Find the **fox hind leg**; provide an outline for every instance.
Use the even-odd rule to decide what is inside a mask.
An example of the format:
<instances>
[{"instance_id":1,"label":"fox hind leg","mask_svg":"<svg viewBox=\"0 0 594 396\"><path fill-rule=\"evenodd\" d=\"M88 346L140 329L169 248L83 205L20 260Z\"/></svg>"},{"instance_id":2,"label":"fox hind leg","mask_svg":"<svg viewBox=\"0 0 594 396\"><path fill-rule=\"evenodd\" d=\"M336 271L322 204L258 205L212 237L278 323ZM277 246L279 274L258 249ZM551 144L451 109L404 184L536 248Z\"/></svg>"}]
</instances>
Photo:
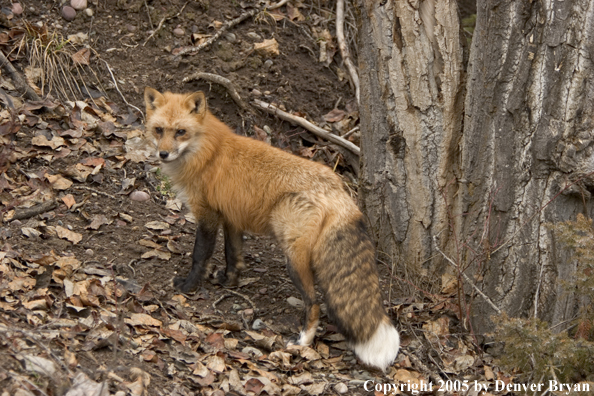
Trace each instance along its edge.
<instances>
[{"instance_id":1,"label":"fox hind leg","mask_svg":"<svg viewBox=\"0 0 594 396\"><path fill-rule=\"evenodd\" d=\"M316 301L316 297L314 285L314 277L310 265L310 255L306 246L299 246L307 244L303 241L305 243L294 243L288 253L287 266L290 277L302 296L304 302L305 316L302 329L299 336L297 343L304 346L310 345L313 341L319 321L320 312L320 308Z\"/></svg>"},{"instance_id":2,"label":"fox hind leg","mask_svg":"<svg viewBox=\"0 0 594 396\"><path fill-rule=\"evenodd\" d=\"M187 277L175 277L173 281L174 286L182 292L187 293L193 291L199 285L202 280L210 271L210 267L208 262L214 252L219 225L218 219L216 215L206 215L199 218L192 258L192 267Z\"/></svg>"}]
</instances>

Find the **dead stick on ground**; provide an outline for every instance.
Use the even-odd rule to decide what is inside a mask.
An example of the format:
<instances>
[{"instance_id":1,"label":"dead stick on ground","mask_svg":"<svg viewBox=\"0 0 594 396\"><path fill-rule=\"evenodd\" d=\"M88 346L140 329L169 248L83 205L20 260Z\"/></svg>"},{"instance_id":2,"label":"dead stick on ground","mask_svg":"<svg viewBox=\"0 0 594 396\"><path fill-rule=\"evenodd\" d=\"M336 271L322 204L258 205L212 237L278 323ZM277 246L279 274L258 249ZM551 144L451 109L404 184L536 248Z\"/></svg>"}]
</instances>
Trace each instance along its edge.
<instances>
[{"instance_id":1,"label":"dead stick on ground","mask_svg":"<svg viewBox=\"0 0 594 396\"><path fill-rule=\"evenodd\" d=\"M436 250L444 257L449 264L456 268L470 286L472 286L476 291L497 313L501 314L502 310L494 304L494 302L476 286L468 276L462 271L457 263L456 263L443 252L442 252L438 246L437 239L436 235L433 238L435 245Z\"/></svg>"},{"instance_id":2,"label":"dead stick on ground","mask_svg":"<svg viewBox=\"0 0 594 396\"><path fill-rule=\"evenodd\" d=\"M129 103L124 96L120 90L114 75L111 68L108 63L104 60L103 60L111 76L111 77L116 89L125 103L130 107L134 108L136 110L142 115L144 121L144 113L137 107Z\"/></svg>"},{"instance_id":3,"label":"dead stick on ground","mask_svg":"<svg viewBox=\"0 0 594 396\"><path fill-rule=\"evenodd\" d=\"M232 82L228 79L223 77L216 74L200 72L197 72L192 75L185 78L183 80L184 83L195 80L201 79L213 82L221 85L226 88L232 98L236 103L240 107L245 110L247 107L245 103L241 98L234 86Z\"/></svg>"},{"instance_id":4,"label":"dead stick on ground","mask_svg":"<svg viewBox=\"0 0 594 396\"><path fill-rule=\"evenodd\" d=\"M358 104L360 100L360 85L357 71L351 59L348 46L345 40L344 33L344 0L337 0L336 23L336 34L342 58L348 70L355 89L355 94Z\"/></svg>"},{"instance_id":5,"label":"dead stick on ground","mask_svg":"<svg viewBox=\"0 0 594 396\"><path fill-rule=\"evenodd\" d=\"M256 305L252 302L252 301L250 298L243 294L232 290L227 290L227 292L231 293L243 298L244 299L250 304L255 314L257 311Z\"/></svg>"},{"instance_id":6,"label":"dead stick on ground","mask_svg":"<svg viewBox=\"0 0 594 396\"><path fill-rule=\"evenodd\" d=\"M93 192L99 195L102 195L109 198L116 200L119 199L114 196L99 190L90 187L84 186L80 186L77 185L70 187L76 189L81 189Z\"/></svg>"},{"instance_id":7,"label":"dead stick on ground","mask_svg":"<svg viewBox=\"0 0 594 396\"><path fill-rule=\"evenodd\" d=\"M441 381L441 377L437 374L431 371L417 356L412 353L408 352L407 350L401 349L401 353L402 353L408 357L412 362L414 364L418 367L423 371L428 374L430 378L434 383L438 383Z\"/></svg>"},{"instance_id":8,"label":"dead stick on ground","mask_svg":"<svg viewBox=\"0 0 594 396\"><path fill-rule=\"evenodd\" d=\"M142 46L146 46L146 45L151 38L161 29L165 21L175 18L181 15L181 14L187 5L188 3L187 1L182 7L178 13L170 17L166 17L162 18L158 25L158 26L145 41ZM151 26L152 26L152 22L150 20L150 12L149 14L149 22L151 22Z\"/></svg>"},{"instance_id":9,"label":"dead stick on ground","mask_svg":"<svg viewBox=\"0 0 594 396\"><path fill-rule=\"evenodd\" d=\"M2 52L0 52L0 66L9 74L15 85L18 91L27 99L37 101L41 100L37 93L31 88Z\"/></svg>"},{"instance_id":10,"label":"dead stick on ground","mask_svg":"<svg viewBox=\"0 0 594 396\"><path fill-rule=\"evenodd\" d=\"M293 124L301 126L314 134L320 137L347 149L357 155L360 156L360 148L351 142L321 128L301 117L296 116L283 111L272 105L256 99L252 102L256 107L265 111Z\"/></svg>"},{"instance_id":11,"label":"dead stick on ground","mask_svg":"<svg viewBox=\"0 0 594 396\"><path fill-rule=\"evenodd\" d=\"M14 215L10 220L20 220L29 218L49 211L53 209L58 206L55 200L51 199L40 204L33 206L33 207L20 210L16 210Z\"/></svg>"},{"instance_id":12,"label":"dead stick on ground","mask_svg":"<svg viewBox=\"0 0 594 396\"><path fill-rule=\"evenodd\" d=\"M200 51L215 42L224 32L256 14L262 10L259 8L255 8L240 15L239 17L225 23L217 32L217 33L205 42L197 46L186 47L179 50L179 52L175 53L176 57L182 56L188 54L194 54Z\"/></svg>"}]
</instances>

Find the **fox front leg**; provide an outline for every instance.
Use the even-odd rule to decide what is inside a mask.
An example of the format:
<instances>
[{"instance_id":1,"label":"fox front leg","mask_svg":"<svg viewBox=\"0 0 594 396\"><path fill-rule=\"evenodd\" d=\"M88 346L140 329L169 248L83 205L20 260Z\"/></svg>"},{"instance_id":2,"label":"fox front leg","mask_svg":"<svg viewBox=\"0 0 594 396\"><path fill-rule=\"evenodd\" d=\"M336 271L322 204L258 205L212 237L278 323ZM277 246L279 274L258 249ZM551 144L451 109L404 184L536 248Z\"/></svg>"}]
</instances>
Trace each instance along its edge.
<instances>
[{"instance_id":1,"label":"fox front leg","mask_svg":"<svg viewBox=\"0 0 594 396\"><path fill-rule=\"evenodd\" d=\"M228 286L237 286L239 273L246 267L243 260L243 233L228 223L224 223L225 252L226 266L225 273L220 272L215 282Z\"/></svg>"},{"instance_id":2,"label":"fox front leg","mask_svg":"<svg viewBox=\"0 0 594 396\"><path fill-rule=\"evenodd\" d=\"M204 219L199 221L198 224L192 258L192 267L187 277L175 277L173 283L176 288L182 292L187 293L193 291L200 283L204 277L208 274L209 270L208 262L212 256L215 248L218 229L218 221Z\"/></svg>"}]
</instances>

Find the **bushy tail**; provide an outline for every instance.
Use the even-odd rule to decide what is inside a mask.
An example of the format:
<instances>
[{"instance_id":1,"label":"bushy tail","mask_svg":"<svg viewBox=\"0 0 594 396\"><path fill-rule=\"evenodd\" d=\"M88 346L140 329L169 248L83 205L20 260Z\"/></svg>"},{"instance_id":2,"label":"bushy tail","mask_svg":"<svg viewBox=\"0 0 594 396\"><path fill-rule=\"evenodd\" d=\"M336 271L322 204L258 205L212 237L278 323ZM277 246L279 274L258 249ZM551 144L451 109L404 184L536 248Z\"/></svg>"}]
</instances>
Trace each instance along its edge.
<instances>
[{"instance_id":1,"label":"bushy tail","mask_svg":"<svg viewBox=\"0 0 594 396\"><path fill-rule=\"evenodd\" d=\"M314 250L313 263L318 282L324 293L329 316L351 344L358 357L365 363L385 370L394 360L398 354L400 342L398 333L384 310L373 246L367 233L363 219L360 217L345 224L336 223L326 225Z\"/></svg>"}]
</instances>

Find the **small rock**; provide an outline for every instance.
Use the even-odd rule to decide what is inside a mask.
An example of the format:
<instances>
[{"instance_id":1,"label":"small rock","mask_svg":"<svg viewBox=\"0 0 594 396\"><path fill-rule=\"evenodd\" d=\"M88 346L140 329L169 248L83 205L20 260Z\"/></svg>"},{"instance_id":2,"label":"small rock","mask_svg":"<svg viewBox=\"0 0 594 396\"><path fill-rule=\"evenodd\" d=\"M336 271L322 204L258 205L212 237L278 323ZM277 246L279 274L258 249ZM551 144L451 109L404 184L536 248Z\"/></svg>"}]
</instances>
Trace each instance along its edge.
<instances>
[{"instance_id":1,"label":"small rock","mask_svg":"<svg viewBox=\"0 0 594 396\"><path fill-rule=\"evenodd\" d=\"M342 383L339 383L334 386L334 389L337 393L342 394L348 392L348 388L346 384Z\"/></svg>"},{"instance_id":2,"label":"small rock","mask_svg":"<svg viewBox=\"0 0 594 396\"><path fill-rule=\"evenodd\" d=\"M129 32L135 32L137 28L136 27L136 26L130 24L126 25L126 27Z\"/></svg>"},{"instance_id":3,"label":"small rock","mask_svg":"<svg viewBox=\"0 0 594 396\"><path fill-rule=\"evenodd\" d=\"M178 27L173 30L173 34L177 37L181 37L185 35L185 31L181 28Z\"/></svg>"},{"instance_id":4,"label":"small rock","mask_svg":"<svg viewBox=\"0 0 594 396\"><path fill-rule=\"evenodd\" d=\"M267 288L261 288L260 290L259 288L259 293L263 295L265 295L267 292Z\"/></svg>"},{"instance_id":5,"label":"small rock","mask_svg":"<svg viewBox=\"0 0 594 396\"><path fill-rule=\"evenodd\" d=\"M23 8L21 4L19 3L13 3L12 6L12 13L15 15L21 15L23 12Z\"/></svg>"},{"instance_id":6,"label":"small rock","mask_svg":"<svg viewBox=\"0 0 594 396\"><path fill-rule=\"evenodd\" d=\"M87 17L92 17L94 13L92 9L90 8L86 8L84 11L85 15L89 16Z\"/></svg>"},{"instance_id":7,"label":"small rock","mask_svg":"<svg viewBox=\"0 0 594 396\"><path fill-rule=\"evenodd\" d=\"M91 249L86 249L85 252L85 254L89 256L93 256L94 255L94 251Z\"/></svg>"},{"instance_id":8,"label":"small rock","mask_svg":"<svg viewBox=\"0 0 594 396\"><path fill-rule=\"evenodd\" d=\"M225 36L225 38L228 42L233 43L235 43L237 40L237 38L235 34L233 33L227 33Z\"/></svg>"},{"instance_id":9,"label":"small rock","mask_svg":"<svg viewBox=\"0 0 594 396\"><path fill-rule=\"evenodd\" d=\"M257 89L253 89L251 92L252 95L256 97L260 97L262 96L262 92Z\"/></svg>"},{"instance_id":10,"label":"small rock","mask_svg":"<svg viewBox=\"0 0 594 396\"><path fill-rule=\"evenodd\" d=\"M72 7L68 6L64 6L62 9L62 17L67 21L71 21L75 19L76 15L76 11Z\"/></svg>"},{"instance_id":11,"label":"small rock","mask_svg":"<svg viewBox=\"0 0 594 396\"><path fill-rule=\"evenodd\" d=\"M247 35L248 37L253 39L256 40L262 40L262 37L256 33L254 32L248 32Z\"/></svg>"},{"instance_id":12,"label":"small rock","mask_svg":"<svg viewBox=\"0 0 594 396\"><path fill-rule=\"evenodd\" d=\"M252 329L255 330L261 330L267 327L261 319L257 319L253 322L252 327Z\"/></svg>"},{"instance_id":13,"label":"small rock","mask_svg":"<svg viewBox=\"0 0 594 396\"><path fill-rule=\"evenodd\" d=\"M264 67L265 69L269 69L273 64L273 61L269 59L264 62Z\"/></svg>"},{"instance_id":14,"label":"small rock","mask_svg":"<svg viewBox=\"0 0 594 396\"><path fill-rule=\"evenodd\" d=\"M150 195L147 193L143 191L136 191L138 190L134 191L130 194L130 198L132 201L136 201L141 202L146 201L150 199Z\"/></svg>"},{"instance_id":15,"label":"small rock","mask_svg":"<svg viewBox=\"0 0 594 396\"><path fill-rule=\"evenodd\" d=\"M71 7L76 10L79 11L81 11L87 8L87 0L71 0L70 3Z\"/></svg>"},{"instance_id":16,"label":"small rock","mask_svg":"<svg viewBox=\"0 0 594 396\"><path fill-rule=\"evenodd\" d=\"M295 297L291 296L292 297L287 298L287 302L292 306L298 308L302 308L304 305L303 301Z\"/></svg>"}]
</instances>

